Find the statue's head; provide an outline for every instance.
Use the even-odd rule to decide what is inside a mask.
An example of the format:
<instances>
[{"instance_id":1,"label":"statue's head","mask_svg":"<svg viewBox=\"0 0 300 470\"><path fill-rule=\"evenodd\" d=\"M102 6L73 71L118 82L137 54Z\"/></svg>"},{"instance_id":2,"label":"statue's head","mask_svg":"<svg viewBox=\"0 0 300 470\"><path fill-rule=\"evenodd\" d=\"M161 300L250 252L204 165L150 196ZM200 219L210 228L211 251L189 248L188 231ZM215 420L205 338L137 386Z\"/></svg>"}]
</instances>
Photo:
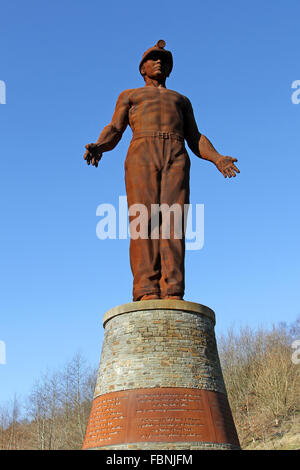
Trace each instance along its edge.
<instances>
[{"instance_id":1,"label":"statue's head","mask_svg":"<svg viewBox=\"0 0 300 470\"><path fill-rule=\"evenodd\" d=\"M141 74L144 78L147 76L152 79L156 79L165 80L170 74L172 70L173 66L173 59L172 55L170 51L164 49L165 45L166 44L164 40L159 40L155 46L150 48L144 53L141 61L139 65L139 69Z\"/></svg>"}]
</instances>

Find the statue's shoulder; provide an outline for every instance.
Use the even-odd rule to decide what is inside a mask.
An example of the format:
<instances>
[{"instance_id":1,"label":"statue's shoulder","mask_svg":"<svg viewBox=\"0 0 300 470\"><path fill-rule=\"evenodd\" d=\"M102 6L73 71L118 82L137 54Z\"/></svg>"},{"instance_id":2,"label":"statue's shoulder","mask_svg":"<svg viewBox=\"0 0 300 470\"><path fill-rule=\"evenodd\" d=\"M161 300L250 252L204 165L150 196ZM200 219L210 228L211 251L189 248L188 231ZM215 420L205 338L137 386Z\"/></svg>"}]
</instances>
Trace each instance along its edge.
<instances>
[{"instance_id":1,"label":"statue's shoulder","mask_svg":"<svg viewBox=\"0 0 300 470\"><path fill-rule=\"evenodd\" d=\"M190 102L188 98L184 95L182 93L178 93L180 92L174 90L168 89L169 92L174 94L174 95L178 97L178 99L184 103L185 104L189 104Z\"/></svg>"},{"instance_id":2,"label":"statue's shoulder","mask_svg":"<svg viewBox=\"0 0 300 470\"><path fill-rule=\"evenodd\" d=\"M130 96L133 90L134 92L134 89L133 89L126 89L122 91L119 95L119 99L124 99Z\"/></svg>"},{"instance_id":3,"label":"statue's shoulder","mask_svg":"<svg viewBox=\"0 0 300 470\"><path fill-rule=\"evenodd\" d=\"M126 93L130 96L131 95L137 94L141 94L147 92L147 87L143 86L144 87L140 87L131 89L124 90L124 93Z\"/></svg>"},{"instance_id":4,"label":"statue's shoulder","mask_svg":"<svg viewBox=\"0 0 300 470\"><path fill-rule=\"evenodd\" d=\"M184 98L185 98L184 95L183 95L180 93L178 91L167 88L166 89L167 91L171 93L173 93L178 96Z\"/></svg>"},{"instance_id":5,"label":"statue's shoulder","mask_svg":"<svg viewBox=\"0 0 300 470\"><path fill-rule=\"evenodd\" d=\"M140 87L142 88L127 89L123 90L120 94L119 96L119 100L123 100L121 101L127 100L131 101L134 97L140 94L142 94L145 87Z\"/></svg>"}]
</instances>

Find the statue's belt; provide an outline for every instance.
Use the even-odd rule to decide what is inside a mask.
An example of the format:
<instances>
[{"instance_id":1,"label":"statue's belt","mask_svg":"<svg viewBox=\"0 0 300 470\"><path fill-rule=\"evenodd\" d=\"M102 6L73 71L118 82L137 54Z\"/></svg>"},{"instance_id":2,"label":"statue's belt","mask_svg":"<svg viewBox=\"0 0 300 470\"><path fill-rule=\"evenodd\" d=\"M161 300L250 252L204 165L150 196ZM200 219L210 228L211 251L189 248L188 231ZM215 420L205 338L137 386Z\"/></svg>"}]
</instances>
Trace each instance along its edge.
<instances>
[{"instance_id":1,"label":"statue's belt","mask_svg":"<svg viewBox=\"0 0 300 470\"><path fill-rule=\"evenodd\" d=\"M175 133L171 132L151 131L142 131L140 132L134 132L133 135L132 140L134 140L145 137L152 137L164 139L168 139L177 140L183 142L184 142L184 138L182 135Z\"/></svg>"}]
</instances>

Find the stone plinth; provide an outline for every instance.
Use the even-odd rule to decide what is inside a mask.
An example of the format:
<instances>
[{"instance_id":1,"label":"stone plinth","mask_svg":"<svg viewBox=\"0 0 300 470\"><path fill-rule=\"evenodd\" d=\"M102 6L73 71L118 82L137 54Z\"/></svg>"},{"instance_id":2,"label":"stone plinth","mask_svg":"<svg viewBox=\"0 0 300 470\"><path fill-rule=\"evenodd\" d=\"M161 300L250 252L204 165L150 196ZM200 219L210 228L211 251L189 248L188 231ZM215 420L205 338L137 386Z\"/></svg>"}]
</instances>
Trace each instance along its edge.
<instances>
[{"instance_id":1,"label":"stone plinth","mask_svg":"<svg viewBox=\"0 0 300 470\"><path fill-rule=\"evenodd\" d=\"M121 305L107 312L103 320L105 331L99 371L92 408L83 446L84 449L232 449L240 448L227 397L218 355L214 331L215 316L212 310L202 305L186 301L170 300L148 300Z\"/></svg>"}]
</instances>

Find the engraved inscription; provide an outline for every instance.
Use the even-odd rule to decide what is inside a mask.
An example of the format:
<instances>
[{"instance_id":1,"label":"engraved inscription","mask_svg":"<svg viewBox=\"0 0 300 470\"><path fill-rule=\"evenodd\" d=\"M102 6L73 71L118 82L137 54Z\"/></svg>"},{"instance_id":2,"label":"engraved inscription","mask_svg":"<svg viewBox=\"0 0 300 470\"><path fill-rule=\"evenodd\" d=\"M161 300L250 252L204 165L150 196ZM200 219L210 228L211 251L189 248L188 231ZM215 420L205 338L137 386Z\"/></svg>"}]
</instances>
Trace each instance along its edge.
<instances>
[{"instance_id":1,"label":"engraved inscription","mask_svg":"<svg viewBox=\"0 0 300 470\"><path fill-rule=\"evenodd\" d=\"M128 397L124 396L113 396L115 397L104 396L101 401L94 401L86 434L85 441L90 443L97 442L99 445L111 443L124 438L124 434L126 425L126 412Z\"/></svg>"},{"instance_id":2,"label":"engraved inscription","mask_svg":"<svg viewBox=\"0 0 300 470\"><path fill-rule=\"evenodd\" d=\"M167 392L162 390L162 391L148 393L138 392L136 403L136 427L138 439L145 440L176 440L178 441L187 439L196 441L203 439L203 428L205 425L205 415L203 407L203 401L201 396L201 392L188 393L185 389L177 390Z\"/></svg>"},{"instance_id":3,"label":"engraved inscription","mask_svg":"<svg viewBox=\"0 0 300 470\"><path fill-rule=\"evenodd\" d=\"M225 395L215 392L205 390L181 388L154 388L114 392L98 396L94 400L87 429L83 448L103 447L116 444L142 442L209 442L234 444L238 442L229 406Z\"/></svg>"}]
</instances>

